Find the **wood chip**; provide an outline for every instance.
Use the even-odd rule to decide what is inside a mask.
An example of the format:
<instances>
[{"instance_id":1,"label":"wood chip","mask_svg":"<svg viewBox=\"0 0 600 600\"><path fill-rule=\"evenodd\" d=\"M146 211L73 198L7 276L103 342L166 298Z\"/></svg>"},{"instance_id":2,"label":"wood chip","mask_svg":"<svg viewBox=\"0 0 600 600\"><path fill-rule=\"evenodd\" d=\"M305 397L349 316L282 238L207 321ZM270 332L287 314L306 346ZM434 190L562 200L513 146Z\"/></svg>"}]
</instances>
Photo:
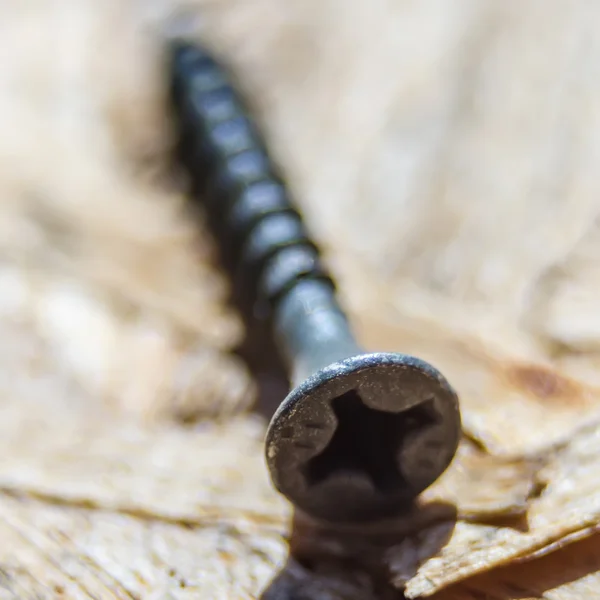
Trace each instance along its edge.
<instances>
[{"instance_id":1,"label":"wood chip","mask_svg":"<svg viewBox=\"0 0 600 600\"><path fill-rule=\"evenodd\" d=\"M421 495L420 500L423 505L437 501L449 503L457 508L458 519L480 521L501 519L511 517L523 516L527 510L529 497L535 492L536 480L535 474L542 461L533 459L506 459L490 455L477 449L465 441L460 446L452 465L438 481Z\"/></svg>"},{"instance_id":2,"label":"wood chip","mask_svg":"<svg viewBox=\"0 0 600 600\"><path fill-rule=\"evenodd\" d=\"M502 568L488 574L478 576L433 596L431 600L508 600L521 600L525 598L529 600L594 600L600 597L600 537L596 535L589 539L557 552L543 559Z\"/></svg>"},{"instance_id":3,"label":"wood chip","mask_svg":"<svg viewBox=\"0 0 600 600\"><path fill-rule=\"evenodd\" d=\"M389 552L388 559L396 584L400 587L406 586L406 595L410 598L430 595L441 588L481 572L495 568L553 545L562 539L578 533L591 533L600 521L600 427L594 427L578 436L557 454L538 475L539 484L545 486L538 497L531 500L526 520L513 526L493 526L462 522L441 524L420 532Z\"/></svg>"}]
</instances>

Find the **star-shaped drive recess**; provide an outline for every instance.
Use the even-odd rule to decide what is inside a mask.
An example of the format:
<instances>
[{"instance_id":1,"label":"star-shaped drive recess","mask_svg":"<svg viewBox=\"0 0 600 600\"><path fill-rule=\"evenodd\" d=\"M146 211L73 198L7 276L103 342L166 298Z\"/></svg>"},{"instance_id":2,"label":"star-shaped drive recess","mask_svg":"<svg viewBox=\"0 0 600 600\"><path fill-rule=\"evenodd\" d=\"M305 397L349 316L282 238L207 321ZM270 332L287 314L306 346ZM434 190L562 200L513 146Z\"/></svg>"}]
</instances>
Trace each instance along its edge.
<instances>
[{"instance_id":1,"label":"star-shaped drive recess","mask_svg":"<svg viewBox=\"0 0 600 600\"><path fill-rule=\"evenodd\" d=\"M352 390L333 400L332 407L338 421L338 426L329 444L320 454L312 458L306 466L306 474L309 483L315 485L325 480L337 471L352 472L368 477L379 492L390 493L405 485L406 481L398 465L397 456L408 433L425 428L437 422L433 405L433 399L398 413L393 413L376 410L365 406L357 390Z\"/></svg>"}]
</instances>

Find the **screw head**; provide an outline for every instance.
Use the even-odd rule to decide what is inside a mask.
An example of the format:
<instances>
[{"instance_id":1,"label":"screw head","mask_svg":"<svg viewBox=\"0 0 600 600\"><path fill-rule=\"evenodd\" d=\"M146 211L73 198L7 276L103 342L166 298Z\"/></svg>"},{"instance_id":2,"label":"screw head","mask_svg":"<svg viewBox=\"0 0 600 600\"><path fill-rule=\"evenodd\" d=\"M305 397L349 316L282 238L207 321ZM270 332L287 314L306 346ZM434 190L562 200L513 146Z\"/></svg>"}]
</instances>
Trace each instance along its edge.
<instances>
[{"instance_id":1,"label":"screw head","mask_svg":"<svg viewBox=\"0 0 600 600\"><path fill-rule=\"evenodd\" d=\"M355 356L336 362L317 372L291 391L274 415L267 432L266 459L275 487L299 509L317 519L332 522L358 522L389 518L404 511L414 498L437 479L450 464L459 443L461 423L457 396L445 378L431 365L414 357L393 353L374 353Z\"/></svg>"}]
</instances>

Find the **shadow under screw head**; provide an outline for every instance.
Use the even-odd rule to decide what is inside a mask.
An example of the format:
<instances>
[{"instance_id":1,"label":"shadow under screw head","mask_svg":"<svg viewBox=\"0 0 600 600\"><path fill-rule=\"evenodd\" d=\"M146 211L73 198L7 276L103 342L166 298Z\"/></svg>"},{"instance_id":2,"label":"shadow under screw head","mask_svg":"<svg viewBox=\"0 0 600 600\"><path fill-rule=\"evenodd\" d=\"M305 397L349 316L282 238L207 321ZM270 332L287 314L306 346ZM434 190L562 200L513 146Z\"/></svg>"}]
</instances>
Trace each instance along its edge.
<instances>
[{"instance_id":1,"label":"shadow under screw head","mask_svg":"<svg viewBox=\"0 0 600 600\"><path fill-rule=\"evenodd\" d=\"M457 396L443 376L431 365L414 357L392 353L374 353L355 356L335 363L319 371L292 390L274 415L267 434L266 457L274 484L295 506L315 518L326 521L359 522L391 517L402 512L417 495L436 480L450 464L458 445L461 427Z\"/></svg>"}]
</instances>

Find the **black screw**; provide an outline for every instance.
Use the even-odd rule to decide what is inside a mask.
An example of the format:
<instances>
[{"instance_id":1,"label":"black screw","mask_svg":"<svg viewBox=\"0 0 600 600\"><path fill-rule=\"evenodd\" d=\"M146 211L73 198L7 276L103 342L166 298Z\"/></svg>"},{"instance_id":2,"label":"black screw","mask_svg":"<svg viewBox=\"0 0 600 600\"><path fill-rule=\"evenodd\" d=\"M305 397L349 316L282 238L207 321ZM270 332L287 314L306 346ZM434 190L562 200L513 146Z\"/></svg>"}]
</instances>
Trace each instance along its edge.
<instances>
[{"instance_id":1,"label":"black screw","mask_svg":"<svg viewBox=\"0 0 600 600\"><path fill-rule=\"evenodd\" d=\"M397 353L363 353L357 344L337 300L332 279L321 264L317 248L307 234L302 218L289 199L289 194L241 100L224 71L204 48L177 40L171 50L172 101L179 134L178 156L190 181L192 197L201 199L221 244L224 258L236 271L235 283L247 292L256 314L268 315L277 345L289 366L294 387L273 416L266 438L266 457L273 483L297 508L320 520L346 522L376 520L399 513L446 469L456 452L461 428L457 395L437 369L420 359Z\"/></svg>"}]
</instances>

